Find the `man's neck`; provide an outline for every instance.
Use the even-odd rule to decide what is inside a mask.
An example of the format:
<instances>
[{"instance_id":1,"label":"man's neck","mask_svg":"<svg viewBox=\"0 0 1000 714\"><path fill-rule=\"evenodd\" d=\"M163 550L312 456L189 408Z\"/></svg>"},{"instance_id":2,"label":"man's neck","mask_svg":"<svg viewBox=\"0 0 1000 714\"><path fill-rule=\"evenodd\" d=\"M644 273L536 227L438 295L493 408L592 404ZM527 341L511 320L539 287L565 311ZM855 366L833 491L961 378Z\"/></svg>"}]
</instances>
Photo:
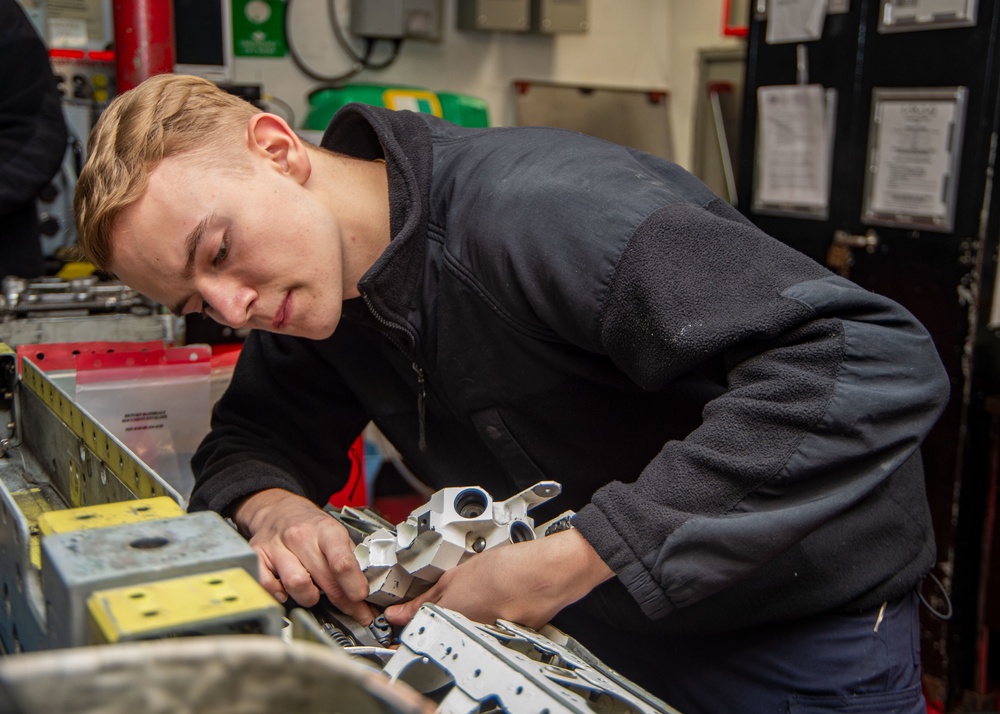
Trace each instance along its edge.
<instances>
[{"instance_id":1,"label":"man's neck","mask_svg":"<svg viewBox=\"0 0 1000 714\"><path fill-rule=\"evenodd\" d=\"M390 240L390 215L386 166L383 161L364 161L322 151L310 150L313 167L310 181L316 181L314 189L319 191L329 209L334 212L341 226L342 254L345 299L358 296L357 283L387 247Z\"/></svg>"}]
</instances>

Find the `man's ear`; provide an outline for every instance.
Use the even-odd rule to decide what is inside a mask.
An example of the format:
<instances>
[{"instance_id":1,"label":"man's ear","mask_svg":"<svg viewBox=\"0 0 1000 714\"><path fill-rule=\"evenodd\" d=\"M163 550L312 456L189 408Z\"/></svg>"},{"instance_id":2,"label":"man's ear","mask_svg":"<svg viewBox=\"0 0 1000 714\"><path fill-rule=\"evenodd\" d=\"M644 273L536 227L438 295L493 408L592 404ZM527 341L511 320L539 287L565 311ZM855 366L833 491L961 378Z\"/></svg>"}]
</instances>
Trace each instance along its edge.
<instances>
[{"instance_id":1,"label":"man's ear","mask_svg":"<svg viewBox=\"0 0 1000 714\"><path fill-rule=\"evenodd\" d=\"M250 118L247 128L249 148L252 154L268 161L276 168L304 183L311 171L310 161L305 147L301 140L284 119L273 114L259 113Z\"/></svg>"}]
</instances>

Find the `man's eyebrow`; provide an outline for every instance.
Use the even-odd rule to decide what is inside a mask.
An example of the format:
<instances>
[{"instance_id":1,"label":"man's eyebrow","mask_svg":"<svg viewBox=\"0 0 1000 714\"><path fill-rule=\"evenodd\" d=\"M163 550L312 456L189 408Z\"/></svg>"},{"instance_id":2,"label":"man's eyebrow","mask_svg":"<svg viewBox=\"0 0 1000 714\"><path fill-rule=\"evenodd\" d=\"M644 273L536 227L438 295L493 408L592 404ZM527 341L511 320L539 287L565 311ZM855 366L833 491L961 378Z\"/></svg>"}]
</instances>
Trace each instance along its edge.
<instances>
[{"instance_id":1,"label":"man's eyebrow","mask_svg":"<svg viewBox=\"0 0 1000 714\"><path fill-rule=\"evenodd\" d=\"M186 261L185 266L180 276L184 280L188 280L193 276L194 270L194 265L198 248L214 215L213 214L206 217L195 226L185 240L186 252ZM170 310L176 316L181 316L184 306L190 298L185 298Z\"/></svg>"}]
</instances>

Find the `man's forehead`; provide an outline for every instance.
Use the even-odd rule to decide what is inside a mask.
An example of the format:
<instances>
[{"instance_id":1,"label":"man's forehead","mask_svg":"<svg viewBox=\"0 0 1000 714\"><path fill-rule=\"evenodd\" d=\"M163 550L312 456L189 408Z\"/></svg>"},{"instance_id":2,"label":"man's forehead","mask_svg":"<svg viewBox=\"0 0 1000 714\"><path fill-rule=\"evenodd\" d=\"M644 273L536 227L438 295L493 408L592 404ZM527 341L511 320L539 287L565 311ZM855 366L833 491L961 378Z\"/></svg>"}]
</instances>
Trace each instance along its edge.
<instances>
[{"instance_id":1,"label":"man's forehead","mask_svg":"<svg viewBox=\"0 0 1000 714\"><path fill-rule=\"evenodd\" d=\"M170 159L166 159L150 173L146 187L141 196L130 206L123 211L116 227L123 237L141 238L153 233L161 242L170 236L183 237L204 218L204 205L197 187L197 176L186 171Z\"/></svg>"},{"instance_id":2,"label":"man's forehead","mask_svg":"<svg viewBox=\"0 0 1000 714\"><path fill-rule=\"evenodd\" d=\"M110 268L127 284L152 298L169 305L175 293L182 289L182 273L186 263L185 242L193 227L199 224L200 207L194 206L182 196L175 196L173 200L163 195L152 181L138 201L123 211L113 230L113 250Z\"/></svg>"}]
</instances>

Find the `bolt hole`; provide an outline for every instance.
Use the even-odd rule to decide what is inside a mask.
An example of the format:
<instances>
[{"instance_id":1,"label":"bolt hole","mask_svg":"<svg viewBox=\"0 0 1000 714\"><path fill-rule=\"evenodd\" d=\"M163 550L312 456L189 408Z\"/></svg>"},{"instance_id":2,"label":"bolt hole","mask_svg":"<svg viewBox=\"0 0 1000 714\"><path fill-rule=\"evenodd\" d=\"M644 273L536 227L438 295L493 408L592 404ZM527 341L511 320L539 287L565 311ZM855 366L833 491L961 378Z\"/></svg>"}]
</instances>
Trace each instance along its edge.
<instances>
[{"instance_id":1,"label":"bolt hole","mask_svg":"<svg viewBox=\"0 0 1000 714\"><path fill-rule=\"evenodd\" d=\"M510 525L509 532L509 538L511 543L519 543L534 540L535 536L534 532L527 524L522 521L515 521Z\"/></svg>"},{"instance_id":2,"label":"bolt hole","mask_svg":"<svg viewBox=\"0 0 1000 714\"><path fill-rule=\"evenodd\" d=\"M129 543L130 547L142 550L147 550L159 548L169 544L169 540L162 537L146 537L137 539Z\"/></svg>"},{"instance_id":3,"label":"bolt hole","mask_svg":"<svg viewBox=\"0 0 1000 714\"><path fill-rule=\"evenodd\" d=\"M461 492L456 496L454 504L455 511L460 517L467 518L474 518L480 516L485 512L487 505L485 494L481 490L473 489L468 489Z\"/></svg>"}]
</instances>

